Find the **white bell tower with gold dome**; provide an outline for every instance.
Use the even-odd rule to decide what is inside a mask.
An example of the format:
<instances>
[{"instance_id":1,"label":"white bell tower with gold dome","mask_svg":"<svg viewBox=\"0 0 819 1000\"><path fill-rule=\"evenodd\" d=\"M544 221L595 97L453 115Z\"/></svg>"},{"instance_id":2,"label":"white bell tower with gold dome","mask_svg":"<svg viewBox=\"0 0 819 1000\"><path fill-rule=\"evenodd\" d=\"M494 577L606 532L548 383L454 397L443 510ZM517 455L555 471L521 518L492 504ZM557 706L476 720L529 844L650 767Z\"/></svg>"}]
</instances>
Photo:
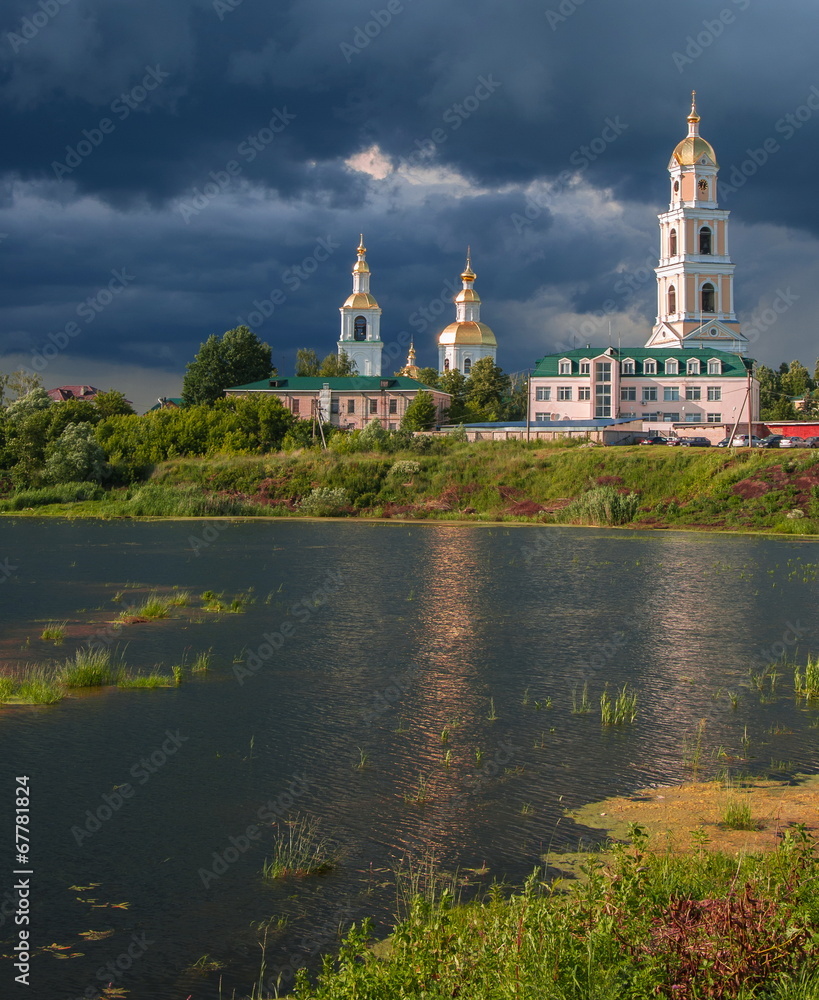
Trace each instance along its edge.
<instances>
[{"instance_id":1,"label":"white bell tower with gold dome","mask_svg":"<svg viewBox=\"0 0 819 1000\"><path fill-rule=\"evenodd\" d=\"M471 252L468 247L465 271L461 273L462 289L453 300L456 306L456 320L443 329L438 339L439 349L439 371L444 373L456 369L466 376L470 376L472 367L476 361L486 357L496 360L497 342L493 331L480 320L481 299L472 286L477 277L471 267Z\"/></svg>"},{"instance_id":2,"label":"white bell tower with gold dome","mask_svg":"<svg viewBox=\"0 0 819 1000\"><path fill-rule=\"evenodd\" d=\"M661 247L659 265L656 269L658 301L657 318L646 347L671 348L714 348L744 354L748 347L735 314L733 280L734 265L729 255L728 234L728 211L719 209L717 201L717 178L719 167L714 149L699 133L700 118L696 106L696 92L692 92L692 104L688 119L688 134L675 148L668 166L671 188L670 209L659 216Z\"/></svg>"},{"instance_id":3,"label":"white bell tower with gold dome","mask_svg":"<svg viewBox=\"0 0 819 1000\"><path fill-rule=\"evenodd\" d=\"M366 248L361 234L357 254L357 260L352 270L353 282L352 292L340 309L341 319L341 332L337 347L340 356L343 351L355 363L360 376L380 376L382 372L382 355L383 345L380 336L381 309L370 291L370 270L366 261Z\"/></svg>"}]
</instances>

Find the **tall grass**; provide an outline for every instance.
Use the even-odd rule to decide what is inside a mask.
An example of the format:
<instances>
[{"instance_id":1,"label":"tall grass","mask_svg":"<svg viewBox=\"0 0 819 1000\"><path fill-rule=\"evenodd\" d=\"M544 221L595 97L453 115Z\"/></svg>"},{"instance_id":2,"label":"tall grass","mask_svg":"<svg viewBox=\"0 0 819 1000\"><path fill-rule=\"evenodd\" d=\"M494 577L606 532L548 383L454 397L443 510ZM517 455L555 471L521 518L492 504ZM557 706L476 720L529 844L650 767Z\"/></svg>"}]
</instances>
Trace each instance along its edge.
<instances>
[{"instance_id":1,"label":"tall grass","mask_svg":"<svg viewBox=\"0 0 819 1000\"><path fill-rule=\"evenodd\" d=\"M67 622L49 622L43 629L40 636L42 640L52 641L56 644L61 643L64 639Z\"/></svg>"},{"instance_id":2,"label":"tall grass","mask_svg":"<svg viewBox=\"0 0 819 1000\"><path fill-rule=\"evenodd\" d=\"M601 486L590 490L574 501L563 510L561 518L568 521L580 521L593 524L612 525L626 524L634 520L639 508L640 498L637 493L622 493L614 486Z\"/></svg>"},{"instance_id":3,"label":"tall grass","mask_svg":"<svg viewBox=\"0 0 819 1000\"><path fill-rule=\"evenodd\" d=\"M721 822L728 829L749 831L758 829L759 825L752 817L749 803L731 796L726 803L722 813Z\"/></svg>"},{"instance_id":4,"label":"tall grass","mask_svg":"<svg viewBox=\"0 0 819 1000\"><path fill-rule=\"evenodd\" d=\"M67 659L57 675L60 682L68 688L74 688L112 685L118 682L122 675L121 665L114 663L110 649L99 649L79 648L72 658Z\"/></svg>"},{"instance_id":5,"label":"tall grass","mask_svg":"<svg viewBox=\"0 0 819 1000\"><path fill-rule=\"evenodd\" d=\"M794 665L794 688L797 695L804 698L812 699L819 698L819 656L814 658L809 656L805 665L801 669L798 665Z\"/></svg>"},{"instance_id":6,"label":"tall grass","mask_svg":"<svg viewBox=\"0 0 819 1000\"><path fill-rule=\"evenodd\" d=\"M14 693L14 698L19 701L37 704L54 704L62 700L64 696L64 689L60 677L52 669L42 666L27 667L23 678L16 683Z\"/></svg>"},{"instance_id":7,"label":"tall grass","mask_svg":"<svg viewBox=\"0 0 819 1000\"><path fill-rule=\"evenodd\" d=\"M589 696L589 689L587 680L583 685L578 699L578 690L576 684L572 689L572 715L588 714L591 706Z\"/></svg>"},{"instance_id":8,"label":"tall grass","mask_svg":"<svg viewBox=\"0 0 819 1000\"><path fill-rule=\"evenodd\" d=\"M601 715L601 721L603 725L621 725L632 722L636 719L638 696L626 683L617 693L613 702L607 689L602 692L600 701Z\"/></svg>"},{"instance_id":9,"label":"tall grass","mask_svg":"<svg viewBox=\"0 0 819 1000\"><path fill-rule=\"evenodd\" d=\"M319 820L305 815L298 815L292 820L286 822L284 831L280 833L274 844L272 856L264 862L263 873L266 878L275 879L291 876L301 877L326 873L336 866L338 859L338 849L334 842L327 836L322 833Z\"/></svg>"}]
</instances>

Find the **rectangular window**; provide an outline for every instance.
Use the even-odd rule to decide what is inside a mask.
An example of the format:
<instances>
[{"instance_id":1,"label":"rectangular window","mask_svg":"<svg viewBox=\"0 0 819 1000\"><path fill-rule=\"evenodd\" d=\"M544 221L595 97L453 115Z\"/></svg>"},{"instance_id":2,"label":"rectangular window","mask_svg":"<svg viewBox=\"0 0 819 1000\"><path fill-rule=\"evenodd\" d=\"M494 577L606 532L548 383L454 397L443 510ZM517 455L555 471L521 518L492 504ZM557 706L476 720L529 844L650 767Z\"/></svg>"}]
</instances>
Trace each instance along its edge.
<instances>
[{"instance_id":1,"label":"rectangular window","mask_svg":"<svg viewBox=\"0 0 819 1000\"><path fill-rule=\"evenodd\" d=\"M626 387L621 387L620 396L621 401L636 401L637 396L636 393L636 386L630 386Z\"/></svg>"},{"instance_id":2,"label":"rectangular window","mask_svg":"<svg viewBox=\"0 0 819 1000\"><path fill-rule=\"evenodd\" d=\"M644 374L656 374L657 370L656 361L650 361L646 360L643 365L643 370Z\"/></svg>"},{"instance_id":3,"label":"rectangular window","mask_svg":"<svg viewBox=\"0 0 819 1000\"><path fill-rule=\"evenodd\" d=\"M612 375L612 366L611 362L596 362L596 382L610 383Z\"/></svg>"},{"instance_id":4,"label":"rectangular window","mask_svg":"<svg viewBox=\"0 0 819 1000\"><path fill-rule=\"evenodd\" d=\"M536 401L551 401L551 387L538 386L536 389Z\"/></svg>"},{"instance_id":5,"label":"rectangular window","mask_svg":"<svg viewBox=\"0 0 819 1000\"><path fill-rule=\"evenodd\" d=\"M701 387L697 386L698 387L686 387L686 395L685 397L687 401L701 401Z\"/></svg>"},{"instance_id":6,"label":"rectangular window","mask_svg":"<svg viewBox=\"0 0 819 1000\"><path fill-rule=\"evenodd\" d=\"M567 374L571 374L571 361L561 361L559 364L559 374L563 375Z\"/></svg>"},{"instance_id":7,"label":"rectangular window","mask_svg":"<svg viewBox=\"0 0 819 1000\"><path fill-rule=\"evenodd\" d=\"M572 401L572 387L558 387L558 394L557 398L561 401Z\"/></svg>"},{"instance_id":8,"label":"rectangular window","mask_svg":"<svg viewBox=\"0 0 819 1000\"><path fill-rule=\"evenodd\" d=\"M332 399L331 401L330 410L331 414L339 414L339 399Z\"/></svg>"},{"instance_id":9,"label":"rectangular window","mask_svg":"<svg viewBox=\"0 0 819 1000\"><path fill-rule=\"evenodd\" d=\"M611 386L610 382L600 382L595 387L595 418L600 418L611 417Z\"/></svg>"},{"instance_id":10,"label":"rectangular window","mask_svg":"<svg viewBox=\"0 0 819 1000\"><path fill-rule=\"evenodd\" d=\"M355 414L355 399L348 399L347 404L347 414Z\"/></svg>"},{"instance_id":11,"label":"rectangular window","mask_svg":"<svg viewBox=\"0 0 819 1000\"><path fill-rule=\"evenodd\" d=\"M369 414L377 414L378 403L377 399L369 399Z\"/></svg>"},{"instance_id":12,"label":"rectangular window","mask_svg":"<svg viewBox=\"0 0 819 1000\"><path fill-rule=\"evenodd\" d=\"M657 387L643 387L642 392L642 402L644 403L652 401L657 401Z\"/></svg>"},{"instance_id":13,"label":"rectangular window","mask_svg":"<svg viewBox=\"0 0 819 1000\"><path fill-rule=\"evenodd\" d=\"M679 422L679 412L664 412L662 416L663 422Z\"/></svg>"},{"instance_id":14,"label":"rectangular window","mask_svg":"<svg viewBox=\"0 0 819 1000\"><path fill-rule=\"evenodd\" d=\"M590 374L590 362L586 361L580 361L579 372L582 375L586 375Z\"/></svg>"},{"instance_id":15,"label":"rectangular window","mask_svg":"<svg viewBox=\"0 0 819 1000\"><path fill-rule=\"evenodd\" d=\"M659 412L643 412L641 415L642 420L650 422L657 422L659 419Z\"/></svg>"},{"instance_id":16,"label":"rectangular window","mask_svg":"<svg viewBox=\"0 0 819 1000\"><path fill-rule=\"evenodd\" d=\"M631 375L635 374L635 365L633 361L629 360L630 361L623 361L621 364L621 374L626 375Z\"/></svg>"},{"instance_id":17,"label":"rectangular window","mask_svg":"<svg viewBox=\"0 0 819 1000\"><path fill-rule=\"evenodd\" d=\"M389 414L397 414L397 402L398 402L396 398L391 398L389 401Z\"/></svg>"},{"instance_id":18,"label":"rectangular window","mask_svg":"<svg viewBox=\"0 0 819 1000\"><path fill-rule=\"evenodd\" d=\"M707 391L707 401L721 401L721 387L708 386Z\"/></svg>"},{"instance_id":19,"label":"rectangular window","mask_svg":"<svg viewBox=\"0 0 819 1000\"><path fill-rule=\"evenodd\" d=\"M589 386L585 387L578 387L578 400L583 400L587 401L591 399L591 390Z\"/></svg>"},{"instance_id":20,"label":"rectangular window","mask_svg":"<svg viewBox=\"0 0 819 1000\"><path fill-rule=\"evenodd\" d=\"M296 398L291 400L291 412L295 414L299 413L300 409L300 399Z\"/></svg>"},{"instance_id":21,"label":"rectangular window","mask_svg":"<svg viewBox=\"0 0 819 1000\"><path fill-rule=\"evenodd\" d=\"M542 421L547 422L551 420L551 413L545 413L539 412L541 413L535 412L535 421Z\"/></svg>"},{"instance_id":22,"label":"rectangular window","mask_svg":"<svg viewBox=\"0 0 819 1000\"><path fill-rule=\"evenodd\" d=\"M679 388L675 386L676 387L664 387L663 392L663 401L679 401Z\"/></svg>"},{"instance_id":23,"label":"rectangular window","mask_svg":"<svg viewBox=\"0 0 819 1000\"><path fill-rule=\"evenodd\" d=\"M700 423L702 420L702 415L698 413L686 413L685 418L685 423Z\"/></svg>"},{"instance_id":24,"label":"rectangular window","mask_svg":"<svg viewBox=\"0 0 819 1000\"><path fill-rule=\"evenodd\" d=\"M707 423L722 423L722 418L721 413L707 413Z\"/></svg>"}]
</instances>

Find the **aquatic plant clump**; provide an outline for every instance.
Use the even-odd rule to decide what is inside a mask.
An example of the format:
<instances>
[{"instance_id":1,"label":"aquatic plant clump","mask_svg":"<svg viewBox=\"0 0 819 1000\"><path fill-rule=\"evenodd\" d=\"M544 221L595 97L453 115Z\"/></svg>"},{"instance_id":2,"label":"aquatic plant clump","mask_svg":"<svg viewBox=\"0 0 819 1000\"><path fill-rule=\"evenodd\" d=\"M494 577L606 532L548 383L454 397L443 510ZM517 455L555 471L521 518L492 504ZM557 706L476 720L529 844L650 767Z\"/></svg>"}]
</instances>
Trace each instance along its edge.
<instances>
[{"instance_id":1,"label":"aquatic plant clump","mask_svg":"<svg viewBox=\"0 0 819 1000\"><path fill-rule=\"evenodd\" d=\"M640 498L638 494L631 492L623 493L613 486L601 486L589 491L567 506L562 513L562 520L579 521L595 524L618 525L632 522L638 513Z\"/></svg>"},{"instance_id":2,"label":"aquatic plant clump","mask_svg":"<svg viewBox=\"0 0 819 1000\"><path fill-rule=\"evenodd\" d=\"M58 674L59 681L67 687L73 688L111 685L117 683L123 673L121 667L113 663L111 651L107 649L92 649L82 648L77 650L73 658L67 659Z\"/></svg>"},{"instance_id":3,"label":"aquatic plant clump","mask_svg":"<svg viewBox=\"0 0 819 1000\"><path fill-rule=\"evenodd\" d=\"M272 879L284 878L290 876L302 877L326 873L336 866L338 859L337 845L327 836L321 832L320 821L312 817L300 815L285 823L285 828L276 839L270 859L265 861L263 872L264 877Z\"/></svg>"},{"instance_id":4,"label":"aquatic plant clump","mask_svg":"<svg viewBox=\"0 0 819 1000\"><path fill-rule=\"evenodd\" d=\"M795 692L799 697L811 699L819 698L819 656L815 657L809 657L804 667L794 666L794 686Z\"/></svg>"},{"instance_id":5,"label":"aquatic plant clump","mask_svg":"<svg viewBox=\"0 0 819 1000\"><path fill-rule=\"evenodd\" d=\"M67 622L58 623L54 622L50 622L44 627L40 637L43 640L52 641L56 644L61 643L64 639Z\"/></svg>"},{"instance_id":6,"label":"aquatic plant clump","mask_svg":"<svg viewBox=\"0 0 819 1000\"><path fill-rule=\"evenodd\" d=\"M600 701L601 713L601 721L603 725L621 725L634 722L637 715L637 704L638 698L637 693L629 688L626 683L617 693L613 701L607 690L602 693Z\"/></svg>"}]
</instances>

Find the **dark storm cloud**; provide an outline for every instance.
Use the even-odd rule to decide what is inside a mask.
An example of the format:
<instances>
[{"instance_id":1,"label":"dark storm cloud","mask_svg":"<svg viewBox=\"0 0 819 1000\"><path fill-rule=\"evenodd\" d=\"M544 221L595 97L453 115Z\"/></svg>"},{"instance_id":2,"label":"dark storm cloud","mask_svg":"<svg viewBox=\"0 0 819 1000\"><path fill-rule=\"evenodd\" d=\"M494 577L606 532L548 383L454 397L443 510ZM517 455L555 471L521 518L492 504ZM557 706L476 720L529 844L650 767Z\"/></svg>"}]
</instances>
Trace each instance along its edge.
<instances>
[{"instance_id":1,"label":"dark storm cloud","mask_svg":"<svg viewBox=\"0 0 819 1000\"><path fill-rule=\"evenodd\" d=\"M487 316L492 310L506 368L529 364L535 315L502 332L503 322L543 292L578 313L593 312L609 298L625 313L637 303L651 324L654 286L644 281L629 295L611 290L642 266L656 239L655 213L667 207L667 157L683 135L690 89L698 89L703 133L718 148L725 205L745 224L767 223L819 234L813 167L819 134L819 76L813 53L818 16L813 0L696 0L675 6L648 0L537 0L502 6L488 0L434 4L429 0L298 0L270 5L253 0L8 0L0 16L0 175L0 254L0 350L36 350L49 333L63 328L118 268L129 267L136 279L71 342L73 353L181 369L201 340L253 314L279 357L293 358L297 345L332 351L358 230L366 232L384 332L410 330L420 336L421 361L433 362L435 331L409 322L419 309L446 296L471 242ZM410 185L349 170L343 161L375 145L402 175L420 173ZM339 246L297 285L292 270L312 257L321 238ZM425 167L466 179L451 186L423 177ZM621 223L606 211L614 203L625 207ZM449 300L440 325L452 316Z\"/></svg>"}]
</instances>

